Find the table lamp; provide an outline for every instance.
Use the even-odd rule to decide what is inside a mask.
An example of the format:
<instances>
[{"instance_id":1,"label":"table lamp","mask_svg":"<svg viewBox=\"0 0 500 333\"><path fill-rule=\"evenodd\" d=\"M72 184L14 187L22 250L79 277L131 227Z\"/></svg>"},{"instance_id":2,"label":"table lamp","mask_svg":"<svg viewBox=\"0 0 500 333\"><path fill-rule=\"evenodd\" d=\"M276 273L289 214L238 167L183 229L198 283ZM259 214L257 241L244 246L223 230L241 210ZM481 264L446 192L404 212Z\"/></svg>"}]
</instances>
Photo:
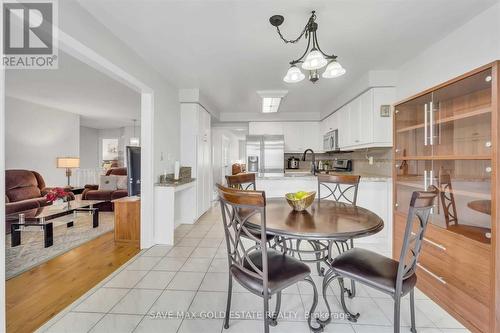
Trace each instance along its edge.
<instances>
[{"instance_id":1,"label":"table lamp","mask_svg":"<svg viewBox=\"0 0 500 333\"><path fill-rule=\"evenodd\" d=\"M57 160L57 168L65 168L66 170L66 174L68 181L67 185L70 186L70 178L72 174L71 168L79 168L80 163L80 159L77 157L58 157Z\"/></svg>"}]
</instances>

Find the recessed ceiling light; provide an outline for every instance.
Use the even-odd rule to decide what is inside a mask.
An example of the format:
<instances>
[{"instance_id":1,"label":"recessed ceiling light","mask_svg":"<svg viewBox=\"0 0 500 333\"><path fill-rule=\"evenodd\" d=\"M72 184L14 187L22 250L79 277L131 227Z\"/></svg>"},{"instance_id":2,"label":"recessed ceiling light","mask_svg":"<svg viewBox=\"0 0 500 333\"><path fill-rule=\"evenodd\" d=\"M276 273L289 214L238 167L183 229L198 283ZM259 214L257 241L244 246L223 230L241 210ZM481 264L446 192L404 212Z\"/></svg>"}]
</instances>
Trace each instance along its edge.
<instances>
[{"instance_id":1,"label":"recessed ceiling light","mask_svg":"<svg viewBox=\"0 0 500 333\"><path fill-rule=\"evenodd\" d=\"M282 98L286 95L288 91L284 90L270 90L268 91L257 91L257 93L261 96L262 100L262 107L261 112L264 113L277 113L280 106Z\"/></svg>"}]
</instances>

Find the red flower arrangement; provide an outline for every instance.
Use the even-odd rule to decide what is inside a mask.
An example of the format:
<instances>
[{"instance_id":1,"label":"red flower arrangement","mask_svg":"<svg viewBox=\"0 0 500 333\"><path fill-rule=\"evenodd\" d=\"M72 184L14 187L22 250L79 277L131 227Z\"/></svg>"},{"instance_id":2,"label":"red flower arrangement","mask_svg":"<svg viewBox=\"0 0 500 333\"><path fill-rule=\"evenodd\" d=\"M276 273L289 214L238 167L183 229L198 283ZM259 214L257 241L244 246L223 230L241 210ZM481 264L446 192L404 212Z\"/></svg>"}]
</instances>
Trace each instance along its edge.
<instances>
[{"instance_id":1,"label":"red flower arrangement","mask_svg":"<svg viewBox=\"0 0 500 333\"><path fill-rule=\"evenodd\" d=\"M47 202L51 203L57 200L57 199L61 199L65 200L68 196L70 194L63 189L64 188L57 187L52 189L46 194L46 196Z\"/></svg>"}]
</instances>

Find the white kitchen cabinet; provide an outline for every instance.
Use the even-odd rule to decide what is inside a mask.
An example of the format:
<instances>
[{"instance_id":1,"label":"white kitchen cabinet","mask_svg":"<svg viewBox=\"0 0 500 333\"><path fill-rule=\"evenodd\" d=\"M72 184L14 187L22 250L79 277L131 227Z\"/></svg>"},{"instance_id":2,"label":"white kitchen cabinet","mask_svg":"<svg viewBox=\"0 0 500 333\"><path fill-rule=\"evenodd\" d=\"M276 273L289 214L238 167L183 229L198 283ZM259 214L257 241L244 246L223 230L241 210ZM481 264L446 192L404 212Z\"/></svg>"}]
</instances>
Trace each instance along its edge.
<instances>
[{"instance_id":1,"label":"white kitchen cabinet","mask_svg":"<svg viewBox=\"0 0 500 333\"><path fill-rule=\"evenodd\" d=\"M349 145L350 139L349 120L350 106L348 103L341 108L335 113L338 113L337 117L338 131L339 146L341 149L344 147Z\"/></svg>"},{"instance_id":2,"label":"white kitchen cabinet","mask_svg":"<svg viewBox=\"0 0 500 333\"><path fill-rule=\"evenodd\" d=\"M376 87L368 90L335 112L336 118L333 127L339 128L339 146L342 150L375 147L392 147L392 110L389 117L383 117L381 114L381 105L390 105L394 102L395 96L395 89L390 87ZM323 128L330 126L331 122L330 116L324 120L326 123Z\"/></svg>"},{"instance_id":3,"label":"white kitchen cabinet","mask_svg":"<svg viewBox=\"0 0 500 333\"><path fill-rule=\"evenodd\" d=\"M318 133L320 132L320 122L296 121L298 122L249 122L249 135L284 135L285 147L285 153L301 153L308 148L312 149L316 152L322 152L322 138L318 137Z\"/></svg>"},{"instance_id":4,"label":"white kitchen cabinet","mask_svg":"<svg viewBox=\"0 0 500 333\"><path fill-rule=\"evenodd\" d=\"M322 152L322 145L321 145L317 134L320 127L319 122L284 122L283 126L285 141L285 152L290 153L301 153L310 148L311 149L316 152Z\"/></svg>"},{"instance_id":5,"label":"white kitchen cabinet","mask_svg":"<svg viewBox=\"0 0 500 333\"><path fill-rule=\"evenodd\" d=\"M321 136L322 136L333 130L338 129L338 119L337 121L338 116L338 112L335 112L329 116L323 121L321 123Z\"/></svg>"},{"instance_id":6,"label":"white kitchen cabinet","mask_svg":"<svg viewBox=\"0 0 500 333\"><path fill-rule=\"evenodd\" d=\"M182 166L190 166L192 169L192 177L196 179L195 183L196 191L196 202L194 204L196 208L196 219L210 208L211 202L211 190L212 182L211 178L212 174L211 155L211 120L210 115L207 111L197 104L191 103L181 103L181 126L180 130L181 134L181 139L180 162Z\"/></svg>"},{"instance_id":7,"label":"white kitchen cabinet","mask_svg":"<svg viewBox=\"0 0 500 333\"><path fill-rule=\"evenodd\" d=\"M284 133L283 123L281 122L250 122L249 125L249 135L283 135Z\"/></svg>"}]
</instances>

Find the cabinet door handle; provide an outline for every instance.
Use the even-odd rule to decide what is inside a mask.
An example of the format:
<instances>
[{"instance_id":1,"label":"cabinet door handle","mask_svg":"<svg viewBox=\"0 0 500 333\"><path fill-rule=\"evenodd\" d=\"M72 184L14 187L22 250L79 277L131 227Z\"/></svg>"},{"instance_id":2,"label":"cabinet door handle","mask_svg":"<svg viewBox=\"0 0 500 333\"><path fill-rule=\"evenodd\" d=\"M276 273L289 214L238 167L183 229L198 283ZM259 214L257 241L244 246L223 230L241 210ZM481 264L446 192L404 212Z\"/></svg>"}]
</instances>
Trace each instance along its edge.
<instances>
[{"instance_id":1,"label":"cabinet door handle","mask_svg":"<svg viewBox=\"0 0 500 333\"><path fill-rule=\"evenodd\" d=\"M432 100L429 104L430 121L429 122L430 141L430 145L433 145L434 129L434 116L433 107L433 103Z\"/></svg>"},{"instance_id":2,"label":"cabinet door handle","mask_svg":"<svg viewBox=\"0 0 500 333\"><path fill-rule=\"evenodd\" d=\"M442 251L446 251L446 247L429 239L425 237L424 236L423 240L428 243L442 250ZM411 232L412 236L416 236L417 235L413 232Z\"/></svg>"},{"instance_id":3,"label":"cabinet door handle","mask_svg":"<svg viewBox=\"0 0 500 333\"><path fill-rule=\"evenodd\" d=\"M447 283L444 279L444 278L437 275L432 272L419 263L417 263L417 266L430 275L434 278L436 279L443 284L447 284Z\"/></svg>"},{"instance_id":4,"label":"cabinet door handle","mask_svg":"<svg viewBox=\"0 0 500 333\"><path fill-rule=\"evenodd\" d=\"M428 173L427 170L424 170L424 192L428 187L428 176L427 178Z\"/></svg>"},{"instance_id":5,"label":"cabinet door handle","mask_svg":"<svg viewBox=\"0 0 500 333\"><path fill-rule=\"evenodd\" d=\"M424 106L424 145L427 146L428 130L427 126L428 120L428 113L427 102Z\"/></svg>"}]
</instances>

